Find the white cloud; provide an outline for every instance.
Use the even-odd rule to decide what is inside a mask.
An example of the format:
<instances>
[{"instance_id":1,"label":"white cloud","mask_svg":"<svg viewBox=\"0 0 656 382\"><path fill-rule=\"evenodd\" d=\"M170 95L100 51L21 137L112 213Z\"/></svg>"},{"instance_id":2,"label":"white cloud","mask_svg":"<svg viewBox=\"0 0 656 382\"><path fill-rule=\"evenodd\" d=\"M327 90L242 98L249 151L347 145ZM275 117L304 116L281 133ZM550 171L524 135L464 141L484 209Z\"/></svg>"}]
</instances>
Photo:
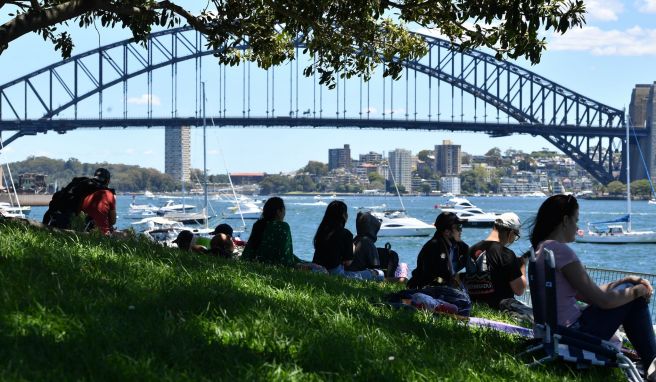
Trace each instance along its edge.
<instances>
[{"instance_id":1,"label":"white cloud","mask_svg":"<svg viewBox=\"0 0 656 382\"><path fill-rule=\"evenodd\" d=\"M125 153L129 155L134 155L136 152L137 151L133 148L127 148L126 150L125 148Z\"/></svg>"},{"instance_id":2,"label":"white cloud","mask_svg":"<svg viewBox=\"0 0 656 382\"><path fill-rule=\"evenodd\" d=\"M140 105L144 105L148 104L149 98L152 100L152 105L155 106L159 106L161 102L159 97L155 95L143 94L141 96L137 97L129 97L127 101L129 104Z\"/></svg>"},{"instance_id":3,"label":"white cloud","mask_svg":"<svg viewBox=\"0 0 656 382\"><path fill-rule=\"evenodd\" d=\"M151 155L155 152L151 149L147 149L149 150L146 150L142 153L145 155Z\"/></svg>"},{"instance_id":4,"label":"white cloud","mask_svg":"<svg viewBox=\"0 0 656 382\"><path fill-rule=\"evenodd\" d=\"M368 107L370 108L366 108L362 109L362 113L365 114L369 113L370 114L377 114L377 109L374 107Z\"/></svg>"},{"instance_id":5,"label":"white cloud","mask_svg":"<svg viewBox=\"0 0 656 382\"><path fill-rule=\"evenodd\" d=\"M207 152L209 155L213 155L214 156L219 154L219 150L215 149L210 149L212 150L208 150Z\"/></svg>"},{"instance_id":6,"label":"white cloud","mask_svg":"<svg viewBox=\"0 0 656 382\"><path fill-rule=\"evenodd\" d=\"M574 29L569 31L564 35L552 35L547 49L555 51L588 51L594 55L603 56L635 56L656 55L656 29L646 29L636 26L623 31L619 30L603 30L597 27L586 27L579 29Z\"/></svg>"},{"instance_id":7,"label":"white cloud","mask_svg":"<svg viewBox=\"0 0 656 382\"><path fill-rule=\"evenodd\" d=\"M656 13L656 0L638 0L637 2L637 6L639 11L645 13Z\"/></svg>"},{"instance_id":8,"label":"white cloud","mask_svg":"<svg viewBox=\"0 0 656 382\"><path fill-rule=\"evenodd\" d=\"M12 153L17 151L13 148L14 147L9 146L6 146L1 149L2 154L7 154Z\"/></svg>"},{"instance_id":9,"label":"white cloud","mask_svg":"<svg viewBox=\"0 0 656 382\"><path fill-rule=\"evenodd\" d=\"M623 3L618 0L585 0L586 14L590 20L613 21L618 20L618 15L623 12L624 8Z\"/></svg>"}]
</instances>

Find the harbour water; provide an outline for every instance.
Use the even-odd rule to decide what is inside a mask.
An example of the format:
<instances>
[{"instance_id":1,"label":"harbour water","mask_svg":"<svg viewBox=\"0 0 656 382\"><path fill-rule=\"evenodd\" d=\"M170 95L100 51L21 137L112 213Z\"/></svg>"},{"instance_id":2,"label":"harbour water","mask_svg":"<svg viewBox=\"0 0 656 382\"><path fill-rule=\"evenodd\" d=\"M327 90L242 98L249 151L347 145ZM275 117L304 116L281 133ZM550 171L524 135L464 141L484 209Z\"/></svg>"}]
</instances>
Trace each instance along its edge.
<instances>
[{"instance_id":1,"label":"harbour water","mask_svg":"<svg viewBox=\"0 0 656 382\"><path fill-rule=\"evenodd\" d=\"M656 244L640 244L608 245L573 243L572 246L586 266L656 274L656 262L651 258L656 252ZM284 196L287 211L285 220L290 224L295 252L300 258L311 260L313 254L312 239L326 207L310 196ZM543 199L537 198L503 197L470 197L470 201L485 211L496 212L516 212L524 223L520 240L510 247L519 255L530 247L528 237L530 220L534 217ZM606 201L580 200L580 226L583 230L588 222L604 220L620 217L626 213L626 201ZM415 266L417 254L429 237L387 237L379 239L377 245L381 247L388 241L399 254L400 260L408 263L412 270ZM389 208L400 208L399 199L394 196L340 197L349 207L349 219L346 226L355 234L355 218L358 207L379 207L384 204ZM403 199L408 214L432 224L439 211L433 207L445 198L423 197L407 197ZM633 201L632 206L633 229L643 229L656 230L656 205L650 205L645 201ZM117 196L118 229L127 229L134 220L129 218L127 213L132 196ZM489 229L464 228L463 239L470 245L485 238ZM210 201L215 212L219 215L231 204L217 201ZM30 218L40 220L47 207L33 207ZM144 203L163 204L167 199L147 199L143 197L136 197L136 203ZM200 207L203 203L201 199L187 198L189 203ZM237 228L241 226L241 220L231 219L226 222ZM218 218L210 222L211 227L224 220ZM245 220L249 230L255 220ZM324 202L330 202L329 198L324 198Z\"/></svg>"}]
</instances>

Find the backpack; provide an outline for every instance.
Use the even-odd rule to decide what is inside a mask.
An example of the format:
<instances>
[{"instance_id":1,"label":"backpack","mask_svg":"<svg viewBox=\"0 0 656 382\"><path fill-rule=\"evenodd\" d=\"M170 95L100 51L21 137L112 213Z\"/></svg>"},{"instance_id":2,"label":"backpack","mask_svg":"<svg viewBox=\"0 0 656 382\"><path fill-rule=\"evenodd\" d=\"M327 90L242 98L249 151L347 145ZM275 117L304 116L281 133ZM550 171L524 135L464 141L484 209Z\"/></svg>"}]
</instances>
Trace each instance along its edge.
<instances>
[{"instance_id":1,"label":"backpack","mask_svg":"<svg viewBox=\"0 0 656 382\"><path fill-rule=\"evenodd\" d=\"M488 264L486 251L478 251L467 257L466 268L466 273L464 279L464 284L469 294L469 295L479 297L489 295L495 292L494 285L492 282L492 275Z\"/></svg>"},{"instance_id":2,"label":"backpack","mask_svg":"<svg viewBox=\"0 0 656 382\"><path fill-rule=\"evenodd\" d=\"M66 229L70 228L72 216L78 214L84 199L89 195L99 190L112 190L103 185L96 178L80 177L76 177L64 188L54 193L43 219L43 224L54 227Z\"/></svg>"},{"instance_id":3,"label":"backpack","mask_svg":"<svg viewBox=\"0 0 656 382\"><path fill-rule=\"evenodd\" d=\"M377 252L379 257L380 263L380 267L383 268L386 277L393 277L396 271L399 264L399 257L397 252L391 250L391 243L386 243L384 248L377 248Z\"/></svg>"}]
</instances>

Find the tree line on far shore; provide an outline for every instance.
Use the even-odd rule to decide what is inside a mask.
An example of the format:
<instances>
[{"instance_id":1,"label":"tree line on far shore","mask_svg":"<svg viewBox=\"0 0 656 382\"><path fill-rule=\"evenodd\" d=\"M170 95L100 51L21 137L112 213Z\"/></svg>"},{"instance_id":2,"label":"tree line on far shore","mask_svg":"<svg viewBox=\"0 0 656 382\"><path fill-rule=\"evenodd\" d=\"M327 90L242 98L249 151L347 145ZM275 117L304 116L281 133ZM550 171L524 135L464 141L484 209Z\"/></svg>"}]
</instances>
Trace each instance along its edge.
<instances>
[{"instance_id":1,"label":"tree line on far shore","mask_svg":"<svg viewBox=\"0 0 656 382\"><path fill-rule=\"evenodd\" d=\"M156 192L168 192L177 191L182 188L181 182L174 179L169 175L165 174L154 168L146 168L136 165L116 164L104 162L100 163L83 163L74 157L67 160L56 159L40 156L30 156L26 160L15 162L9 164L17 185L19 175L28 173L45 174L49 192L53 192L56 183L58 188L62 188L75 177L84 176L93 176L94 171L99 167L107 168L112 175L110 186L120 192L141 192L145 190ZM202 171L197 169L192 169L191 177L193 181L187 185L187 189L194 187L203 180ZM209 175L207 181L215 183L227 183L227 175Z\"/></svg>"}]
</instances>

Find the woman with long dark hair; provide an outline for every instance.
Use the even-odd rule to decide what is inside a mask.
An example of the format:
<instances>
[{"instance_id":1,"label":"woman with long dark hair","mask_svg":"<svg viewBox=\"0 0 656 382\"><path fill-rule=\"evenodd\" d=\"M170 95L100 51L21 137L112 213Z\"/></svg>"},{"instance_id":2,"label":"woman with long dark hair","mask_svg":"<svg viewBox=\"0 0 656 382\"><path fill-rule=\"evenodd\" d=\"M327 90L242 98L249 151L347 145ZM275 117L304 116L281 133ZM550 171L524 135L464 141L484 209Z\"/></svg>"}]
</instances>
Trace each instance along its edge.
<instances>
[{"instance_id":1,"label":"woman with long dark hair","mask_svg":"<svg viewBox=\"0 0 656 382\"><path fill-rule=\"evenodd\" d=\"M294 255L290 228L288 223L284 222L285 212L285 206L283 200L278 197L271 197L264 203L262 215L254 224L247 244L242 256L244 259L258 261L265 263L292 266L302 261Z\"/></svg>"},{"instance_id":2,"label":"woman with long dark hair","mask_svg":"<svg viewBox=\"0 0 656 382\"><path fill-rule=\"evenodd\" d=\"M543 250L548 249L554 252L556 271L556 292L558 324L588 333L608 340L622 324L627 336L640 356L646 371L656 356L656 342L648 306L648 301L654 290L648 281L636 276L629 277L604 285L598 286L587 273L583 265L575 253L566 243L574 242L578 230L579 206L575 197L571 195L555 195L548 198L539 208L530 239L537 256L536 275L538 286L544 285L544 271ZM580 310L577 301L582 301L588 304L587 308ZM544 294L544 286L537 291Z\"/></svg>"},{"instance_id":3,"label":"woman with long dark hair","mask_svg":"<svg viewBox=\"0 0 656 382\"><path fill-rule=\"evenodd\" d=\"M327 207L323 218L314 237L313 243L315 250L313 259L313 263L318 264L326 268L330 274L352 278L365 279L372 279L373 275L370 270L366 270L355 272L346 272L344 267L348 267L352 262L354 257L353 248L353 235L345 226L348 216L348 211L347 206L343 201L334 200Z\"/></svg>"}]
</instances>

